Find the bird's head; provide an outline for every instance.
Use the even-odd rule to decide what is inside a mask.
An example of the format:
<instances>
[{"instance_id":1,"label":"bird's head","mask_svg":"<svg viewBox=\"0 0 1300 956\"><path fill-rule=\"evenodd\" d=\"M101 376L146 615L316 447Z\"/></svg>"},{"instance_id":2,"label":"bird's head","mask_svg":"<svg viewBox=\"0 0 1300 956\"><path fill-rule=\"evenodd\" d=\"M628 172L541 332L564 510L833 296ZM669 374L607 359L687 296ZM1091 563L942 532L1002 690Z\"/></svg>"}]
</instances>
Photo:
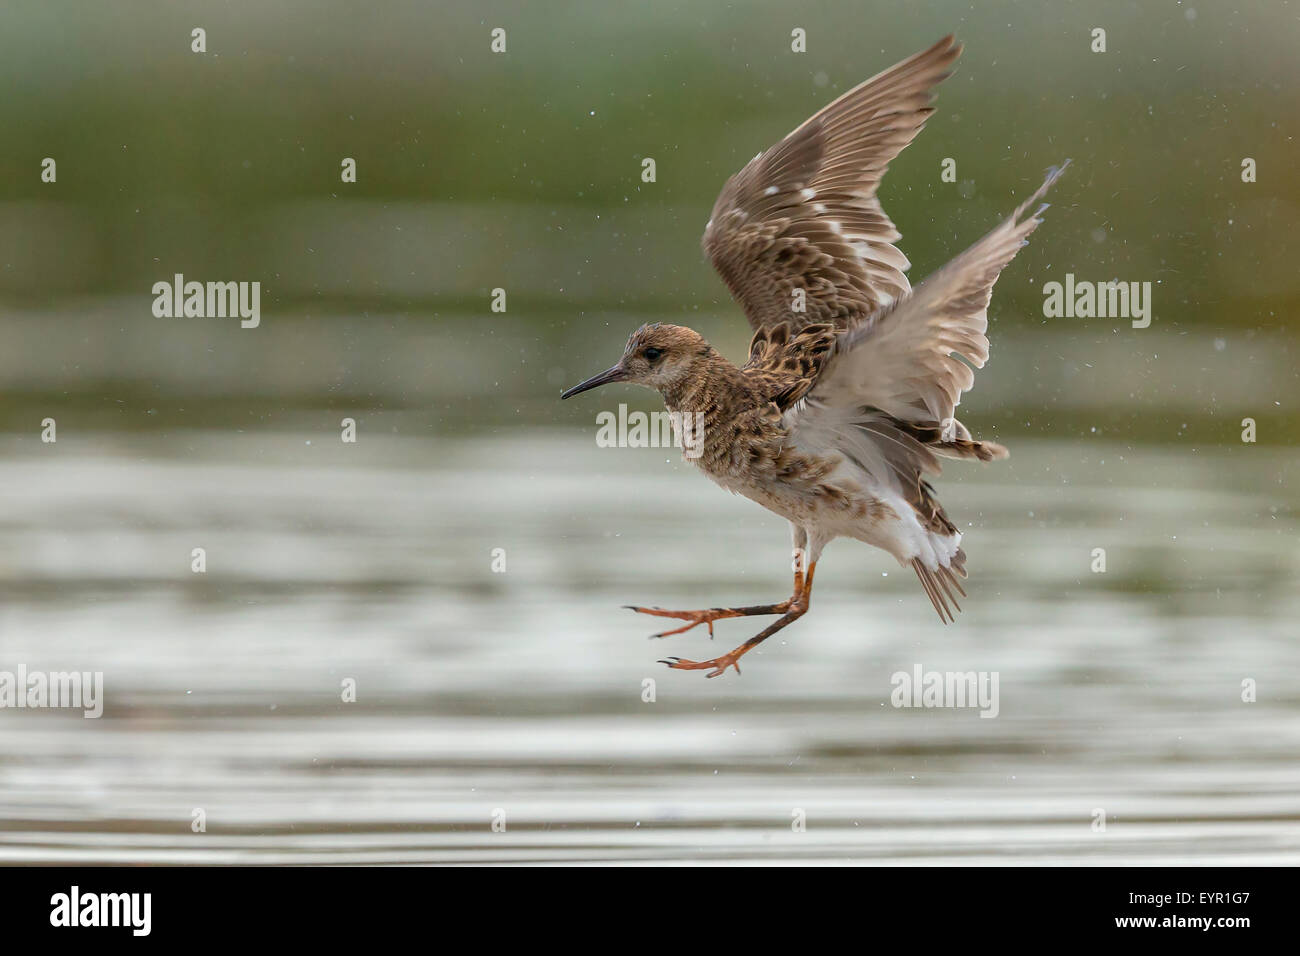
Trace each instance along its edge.
<instances>
[{"instance_id":1,"label":"bird's head","mask_svg":"<svg viewBox=\"0 0 1300 956\"><path fill-rule=\"evenodd\" d=\"M562 393L561 398L565 399L598 386L614 382L624 382L643 385L662 391L673 388L692 375L697 363L707 358L711 348L704 338L690 328L661 324L643 325L631 335L619 363L609 369L584 381Z\"/></svg>"}]
</instances>

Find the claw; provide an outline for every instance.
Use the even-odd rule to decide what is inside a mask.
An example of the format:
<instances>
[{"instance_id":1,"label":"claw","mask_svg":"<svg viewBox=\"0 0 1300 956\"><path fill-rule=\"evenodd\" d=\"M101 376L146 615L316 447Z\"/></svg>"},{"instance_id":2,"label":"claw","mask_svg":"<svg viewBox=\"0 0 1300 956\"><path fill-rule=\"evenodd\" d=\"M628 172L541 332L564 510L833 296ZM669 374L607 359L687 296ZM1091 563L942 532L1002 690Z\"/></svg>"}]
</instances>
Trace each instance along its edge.
<instances>
[{"instance_id":1,"label":"claw","mask_svg":"<svg viewBox=\"0 0 1300 956\"><path fill-rule=\"evenodd\" d=\"M660 660L659 662L675 669L705 669L710 667L715 668L705 677L714 678L723 675L728 667L735 667L737 674L741 673L738 663L738 659L729 654L712 660L701 662L675 657Z\"/></svg>"},{"instance_id":2,"label":"claw","mask_svg":"<svg viewBox=\"0 0 1300 956\"><path fill-rule=\"evenodd\" d=\"M713 620L710 619L705 621L695 621L684 626L650 635L651 639L658 638L662 638L685 632L702 623L706 623L708 628L708 632L710 639L714 639Z\"/></svg>"},{"instance_id":3,"label":"claw","mask_svg":"<svg viewBox=\"0 0 1300 956\"><path fill-rule=\"evenodd\" d=\"M717 607L701 610L682 611L627 605L623 607L638 613L643 613L686 621L684 626L651 635L651 638L660 638L685 632L700 624L707 624L710 638L714 637L713 621L761 615L781 615L780 619L726 654L711 660L700 662L673 656L657 661L673 669L712 669L706 676L710 678L722 676L729 667L734 667L738 675L742 673L737 660L751 649L806 613L809 606L809 600L816 563L812 561L805 571L795 570L794 592L789 599L776 604L733 607Z\"/></svg>"},{"instance_id":4,"label":"claw","mask_svg":"<svg viewBox=\"0 0 1300 956\"><path fill-rule=\"evenodd\" d=\"M623 607L638 613L649 614L655 616L675 618L689 622L682 626L650 635L651 638L661 638L686 632L701 624L707 625L710 638L715 638L713 625L716 620L727 619L745 614L729 608L714 608L692 611L672 611L657 607L648 607L625 605Z\"/></svg>"}]
</instances>

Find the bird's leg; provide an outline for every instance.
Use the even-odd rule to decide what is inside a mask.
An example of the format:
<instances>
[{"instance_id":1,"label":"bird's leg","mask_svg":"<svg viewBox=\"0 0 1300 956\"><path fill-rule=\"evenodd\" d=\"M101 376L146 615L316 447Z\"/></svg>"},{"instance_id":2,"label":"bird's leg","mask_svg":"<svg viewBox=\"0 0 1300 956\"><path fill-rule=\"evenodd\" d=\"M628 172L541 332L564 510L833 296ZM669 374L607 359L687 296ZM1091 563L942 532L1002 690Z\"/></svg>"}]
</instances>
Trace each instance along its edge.
<instances>
[{"instance_id":1,"label":"bird's leg","mask_svg":"<svg viewBox=\"0 0 1300 956\"><path fill-rule=\"evenodd\" d=\"M738 660L751 649L806 613L810 605L812 583L816 564L809 564L806 580L802 588L796 587L796 593L788 603L788 609L781 618L750 639L726 654L711 660L699 662L674 657L659 661L674 669L701 669L714 668L706 677L712 678L719 676L729 667L735 667L739 675Z\"/></svg>"},{"instance_id":2,"label":"bird's leg","mask_svg":"<svg viewBox=\"0 0 1300 956\"><path fill-rule=\"evenodd\" d=\"M794 607L805 589L803 567L796 565L792 597L777 604L681 611L633 606L624 606L638 613L689 621L686 625L652 635L656 639L685 632L700 624L707 624L710 637L713 638L713 621L739 617L787 613Z\"/></svg>"}]
</instances>

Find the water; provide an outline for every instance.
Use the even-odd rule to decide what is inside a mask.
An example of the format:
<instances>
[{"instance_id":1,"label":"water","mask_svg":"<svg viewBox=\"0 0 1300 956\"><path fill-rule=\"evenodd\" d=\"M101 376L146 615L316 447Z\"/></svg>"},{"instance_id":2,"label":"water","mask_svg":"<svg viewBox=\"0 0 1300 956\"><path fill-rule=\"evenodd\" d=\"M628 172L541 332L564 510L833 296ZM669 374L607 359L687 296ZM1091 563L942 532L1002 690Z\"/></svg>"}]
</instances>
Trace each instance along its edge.
<instances>
[{"instance_id":1,"label":"water","mask_svg":"<svg viewBox=\"0 0 1300 956\"><path fill-rule=\"evenodd\" d=\"M0 713L0 862L335 863L543 862L1300 863L1300 662L1293 456L1259 447L1136 448L1116 442L1014 441L1011 461L985 468L952 463L939 486L950 513L968 533L970 598L954 626L941 627L914 579L883 554L851 541L832 544L820 566L812 611L716 681L656 665L663 654L709 658L756 632L767 619L720 622L712 645L702 631L650 642L656 621L619 608L629 602L682 608L779 600L789 592L785 523L695 476L670 450L596 448L587 432L533 428L482 435L406 437L365 433L351 446L329 433L174 432L158 435L6 439L0 457L0 668L103 670L107 701L102 720L54 710ZM890 707L891 675L920 664L927 670L998 671L1001 713ZM206 548L207 574L190 572L192 548ZM1106 573L1092 573L1093 548L1106 548ZM1241 701L1245 678L1258 681L1258 701ZM341 701L344 679L356 680L356 702ZM191 832L196 808L204 811L207 832ZM492 572L495 548L504 549L506 572ZM655 680L655 702L642 701L644 680Z\"/></svg>"}]
</instances>

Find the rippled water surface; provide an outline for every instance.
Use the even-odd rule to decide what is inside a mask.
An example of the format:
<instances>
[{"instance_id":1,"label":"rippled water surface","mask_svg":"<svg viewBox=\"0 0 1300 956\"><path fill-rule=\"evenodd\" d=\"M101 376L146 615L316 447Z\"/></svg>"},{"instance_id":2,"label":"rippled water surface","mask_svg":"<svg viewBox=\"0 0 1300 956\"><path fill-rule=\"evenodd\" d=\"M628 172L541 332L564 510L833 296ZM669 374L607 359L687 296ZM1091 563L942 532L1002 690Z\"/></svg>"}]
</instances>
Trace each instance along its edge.
<instances>
[{"instance_id":1,"label":"rippled water surface","mask_svg":"<svg viewBox=\"0 0 1300 956\"><path fill-rule=\"evenodd\" d=\"M655 622L619 608L630 601L682 608L779 600L789 592L785 523L697 477L668 450L596 448L588 436L535 430L480 438L364 438L352 447L319 435L176 434L109 441L8 439L0 472L0 668L102 670L108 703L102 720L66 711L0 711L0 861L327 863L765 861L940 863L1300 863L1300 671L1295 500L1286 486L1295 462L1263 449L1139 449L1115 443L1016 443L1011 461L989 468L950 466L940 485L950 512L968 533L970 598L954 626L941 627L915 581L882 554L850 541L832 544L820 566L813 612L745 658L743 677L671 672L654 662L666 653L705 658L739 643L766 621L722 621L712 645L703 632L650 642ZM921 664L926 670L993 671L1000 675L1000 713L891 707L891 674ZM206 548L207 574L190 572L191 548ZM1093 548L1106 548L1107 572L1092 573ZM1258 682L1257 702L1241 701L1245 678ZM340 700L346 678L356 680L357 701ZM191 832L196 808L206 815L206 833ZM505 573L492 571L495 548L504 549Z\"/></svg>"}]
</instances>

